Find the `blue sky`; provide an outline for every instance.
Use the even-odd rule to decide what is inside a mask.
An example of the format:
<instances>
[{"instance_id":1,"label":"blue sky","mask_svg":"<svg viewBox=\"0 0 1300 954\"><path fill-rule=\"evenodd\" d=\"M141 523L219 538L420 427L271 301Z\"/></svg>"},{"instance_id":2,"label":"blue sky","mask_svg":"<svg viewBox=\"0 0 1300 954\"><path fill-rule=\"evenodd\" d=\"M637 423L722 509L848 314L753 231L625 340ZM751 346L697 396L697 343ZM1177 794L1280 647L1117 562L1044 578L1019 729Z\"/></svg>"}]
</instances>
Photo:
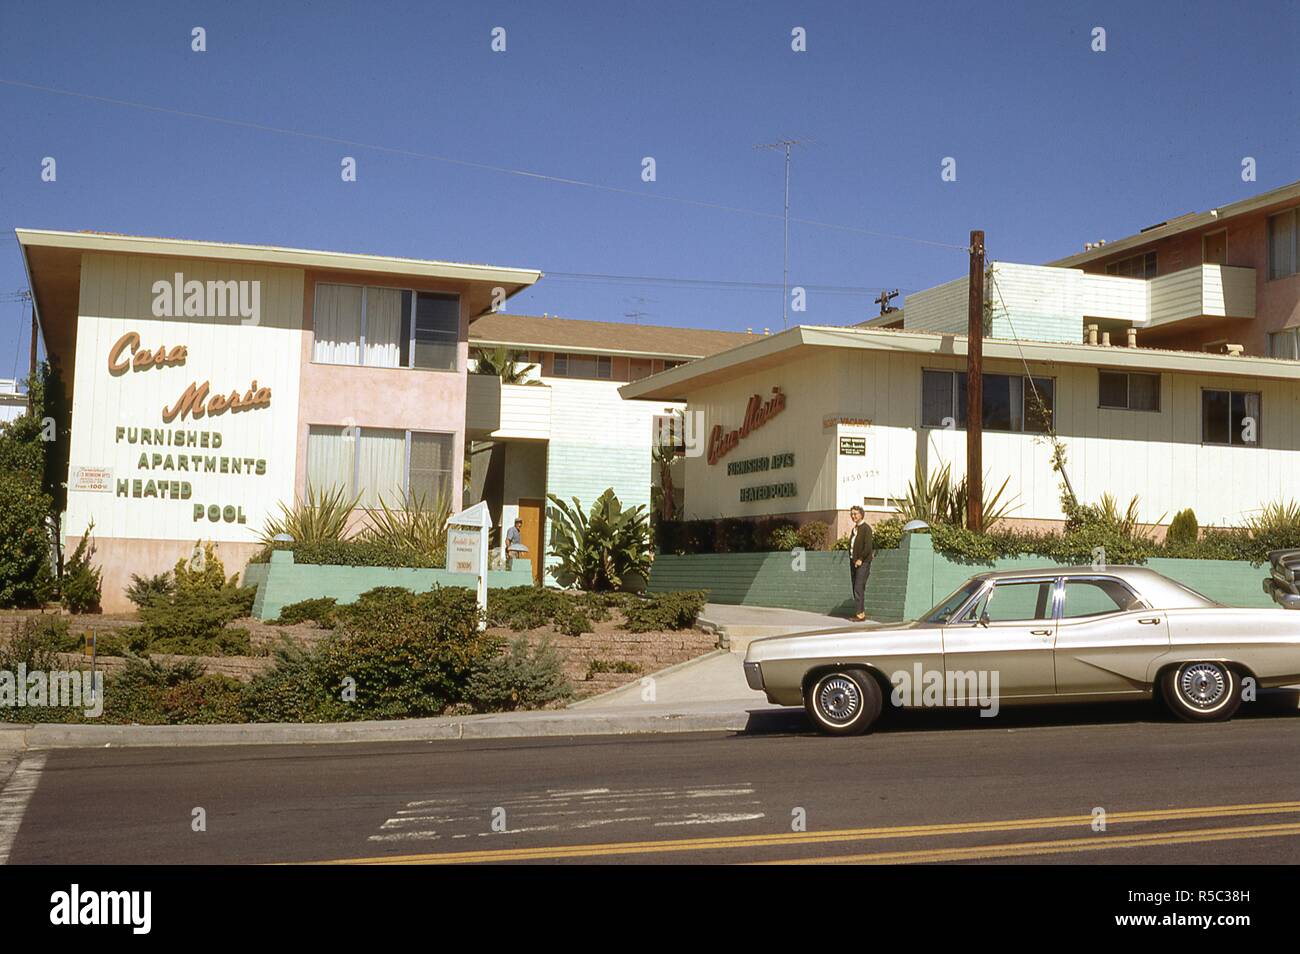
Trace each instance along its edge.
<instances>
[{"instance_id":1,"label":"blue sky","mask_svg":"<svg viewBox=\"0 0 1300 954\"><path fill-rule=\"evenodd\" d=\"M511 302L511 310L613 321L639 311L649 323L733 329L781 327L782 157L752 146L789 136L814 140L795 155L791 216L854 229L791 224L791 284L874 289L869 294L811 290L802 323L846 324L876 313L875 288L919 289L963 275L968 230L983 227L991 257L1039 263L1184 212L1212 207L1300 178L1300 4L1290 3L796 3L792 2L516 3L170 2L21 4L4 0L0 8L0 79L158 106L153 111L0 83L0 216L3 227L91 229L537 267L553 275ZM612 191L179 115L186 112L612 187ZM0 378L9 376L21 333L22 305L0 301ZM766 288L575 280L560 272L776 285ZM26 286L16 241L0 241L0 295ZM358 159L358 182L340 181L342 156ZM44 156L57 159L57 182L39 180ZM189 49L194 26L206 28L207 53ZM1241 181L1243 156L1257 159L1258 181ZM789 48L796 25L807 30L807 53ZM657 182L640 180L645 155L657 161ZM495 26L506 28L506 52L489 49ZM1089 49L1096 26L1106 29L1107 52ZM940 163L957 160L957 181L941 182Z\"/></svg>"}]
</instances>

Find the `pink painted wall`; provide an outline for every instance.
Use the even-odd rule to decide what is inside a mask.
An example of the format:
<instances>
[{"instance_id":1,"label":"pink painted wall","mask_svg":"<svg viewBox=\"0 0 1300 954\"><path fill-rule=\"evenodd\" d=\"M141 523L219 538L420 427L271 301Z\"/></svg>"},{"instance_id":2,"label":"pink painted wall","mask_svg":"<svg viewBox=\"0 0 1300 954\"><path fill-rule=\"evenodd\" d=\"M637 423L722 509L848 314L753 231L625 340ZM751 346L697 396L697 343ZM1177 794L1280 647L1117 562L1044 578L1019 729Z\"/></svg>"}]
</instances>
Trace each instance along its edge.
<instances>
[{"instance_id":1,"label":"pink painted wall","mask_svg":"<svg viewBox=\"0 0 1300 954\"><path fill-rule=\"evenodd\" d=\"M307 443L309 426L355 424L362 427L390 428L449 433L454 434L453 471L453 507L460 505L458 477L462 472L466 405L468 344L468 319L463 288L408 279L389 281L374 277L308 271L305 280L304 311L295 490L300 495L305 492ZM444 371L321 364L313 362L314 334L311 320L317 282L353 283L462 294L461 321L457 371Z\"/></svg>"}]
</instances>

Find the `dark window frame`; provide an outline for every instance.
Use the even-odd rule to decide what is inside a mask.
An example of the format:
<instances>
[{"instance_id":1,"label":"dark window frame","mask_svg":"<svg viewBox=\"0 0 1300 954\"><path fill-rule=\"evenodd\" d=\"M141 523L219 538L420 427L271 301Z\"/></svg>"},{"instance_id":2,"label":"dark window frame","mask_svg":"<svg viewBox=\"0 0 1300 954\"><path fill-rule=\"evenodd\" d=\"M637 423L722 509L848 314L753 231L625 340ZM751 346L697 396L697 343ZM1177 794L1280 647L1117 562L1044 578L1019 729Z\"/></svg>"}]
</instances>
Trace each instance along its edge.
<instances>
[{"instance_id":1,"label":"dark window frame","mask_svg":"<svg viewBox=\"0 0 1300 954\"><path fill-rule=\"evenodd\" d=\"M1263 447L1262 434L1262 392L1233 389L1202 387L1201 392L1200 420L1201 442L1203 446L1258 448ZM1208 440L1206 436L1206 397L1210 394L1221 394L1228 395L1228 442ZM1238 395L1245 396L1254 395L1258 400L1259 409L1256 424L1256 441L1246 442L1239 438L1240 429L1233 426L1233 401Z\"/></svg>"},{"instance_id":2,"label":"dark window frame","mask_svg":"<svg viewBox=\"0 0 1300 954\"><path fill-rule=\"evenodd\" d=\"M985 383L991 378L1020 379L1022 383L1021 387L1020 428L1005 428L984 424L983 430L1000 433L1040 435L1053 430L1055 425L1056 395L1056 378L1052 376L997 373L984 373ZM951 407L949 416L953 417L955 430L966 430L964 401L966 372L950 369L922 367L921 380L920 427L938 430L949 429L941 423L925 423L925 383L927 374L946 374L951 376ZM1051 383L1051 417L1045 430L1032 429L1027 426L1030 419L1030 402L1035 389L1026 385L1030 381ZM987 386L984 391L986 402L989 391ZM985 406L984 412L987 417L988 410Z\"/></svg>"},{"instance_id":3,"label":"dark window frame","mask_svg":"<svg viewBox=\"0 0 1300 954\"><path fill-rule=\"evenodd\" d=\"M1106 369L1098 369L1098 399L1097 408L1105 410L1122 410L1149 413L1162 413L1162 375L1158 372L1138 372L1118 371ZM1131 379L1136 376L1156 378L1156 386L1155 390L1156 404L1154 408L1132 407L1132 394ZM1103 404L1103 391L1101 381L1103 375L1123 376L1125 380L1126 394L1124 405Z\"/></svg>"}]
</instances>

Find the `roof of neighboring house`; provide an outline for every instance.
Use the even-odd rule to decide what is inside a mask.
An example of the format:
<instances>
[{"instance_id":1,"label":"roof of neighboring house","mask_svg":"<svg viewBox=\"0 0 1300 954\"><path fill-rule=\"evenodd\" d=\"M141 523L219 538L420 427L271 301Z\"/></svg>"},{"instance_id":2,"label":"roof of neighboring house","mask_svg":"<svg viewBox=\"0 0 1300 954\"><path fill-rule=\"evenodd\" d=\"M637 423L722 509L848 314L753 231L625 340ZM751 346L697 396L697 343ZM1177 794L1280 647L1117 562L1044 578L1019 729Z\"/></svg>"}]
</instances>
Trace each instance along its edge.
<instances>
[{"instance_id":1,"label":"roof of neighboring house","mask_svg":"<svg viewBox=\"0 0 1300 954\"><path fill-rule=\"evenodd\" d=\"M687 400L689 392L737 378L757 370L777 367L816 353L819 348L839 348L906 354L966 356L966 336L877 328L799 326L771 336L756 336L750 344L657 373L618 388L625 399ZM1045 364L1053 363L1145 371L1158 371L1265 378L1300 383L1300 361L1149 348L986 338L983 343L984 359L1004 359Z\"/></svg>"},{"instance_id":2,"label":"roof of neighboring house","mask_svg":"<svg viewBox=\"0 0 1300 954\"><path fill-rule=\"evenodd\" d=\"M502 346L548 351L557 350L569 352L615 354L672 359L693 359L715 354L765 337L750 333L535 316L492 313L476 318L470 326L469 338L471 345Z\"/></svg>"},{"instance_id":3,"label":"roof of neighboring house","mask_svg":"<svg viewBox=\"0 0 1300 954\"><path fill-rule=\"evenodd\" d=\"M1048 265L1064 267L1079 267L1088 262L1172 236L1229 220L1236 216L1259 211L1300 198L1300 180L1270 191L1200 213L1187 213L1146 228L1135 234L1047 263Z\"/></svg>"}]
</instances>

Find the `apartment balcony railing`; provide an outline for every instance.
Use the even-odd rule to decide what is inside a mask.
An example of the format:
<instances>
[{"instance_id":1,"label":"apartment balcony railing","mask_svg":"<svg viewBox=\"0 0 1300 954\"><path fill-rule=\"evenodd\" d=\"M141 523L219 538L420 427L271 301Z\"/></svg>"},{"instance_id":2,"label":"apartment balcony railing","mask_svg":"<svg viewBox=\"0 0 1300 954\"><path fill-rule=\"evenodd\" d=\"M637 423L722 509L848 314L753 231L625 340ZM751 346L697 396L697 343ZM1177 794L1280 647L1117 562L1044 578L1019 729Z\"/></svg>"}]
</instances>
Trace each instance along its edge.
<instances>
[{"instance_id":1,"label":"apartment balcony railing","mask_svg":"<svg viewBox=\"0 0 1300 954\"><path fill-rule=\"evenodd\" d=\"M509 439L547 440L550 436L552 388L540 385L503 385L498 376L471 373L467 376L466 425L467 433L471 440Z\"/></svg>"}]
</instances>

